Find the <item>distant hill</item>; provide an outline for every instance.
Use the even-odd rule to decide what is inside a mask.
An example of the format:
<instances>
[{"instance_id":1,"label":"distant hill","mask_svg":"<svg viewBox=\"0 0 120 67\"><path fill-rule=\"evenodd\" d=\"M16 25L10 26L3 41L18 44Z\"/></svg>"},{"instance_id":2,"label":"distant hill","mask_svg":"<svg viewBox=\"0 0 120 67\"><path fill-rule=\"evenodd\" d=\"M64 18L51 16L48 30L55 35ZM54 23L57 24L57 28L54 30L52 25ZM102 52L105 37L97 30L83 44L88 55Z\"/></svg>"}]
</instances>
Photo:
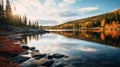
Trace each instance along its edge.
<instances>
[{"instance_id":1,"label":"distant hill","mask_svg":"<svg viewBox=\"0 0 120 67\"><path fill-rule=\"evenodd\" d=\"M94 28L120 28L120 9L104 14L95 16L82 19L78 20L76 20L64 23L64 24L54 26L50 26L49 28L54 29L79 29Z\"/></svg>"}]
</instances>

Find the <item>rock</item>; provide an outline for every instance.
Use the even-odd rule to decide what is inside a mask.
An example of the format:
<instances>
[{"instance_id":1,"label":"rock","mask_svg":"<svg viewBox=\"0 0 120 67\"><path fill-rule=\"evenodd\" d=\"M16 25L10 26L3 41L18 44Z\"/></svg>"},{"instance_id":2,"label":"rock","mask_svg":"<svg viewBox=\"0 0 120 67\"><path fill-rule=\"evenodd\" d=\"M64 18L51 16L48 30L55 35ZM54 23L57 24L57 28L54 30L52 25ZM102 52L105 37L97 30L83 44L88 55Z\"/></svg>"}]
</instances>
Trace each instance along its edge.
<instances>
[{"instance_id":1,"label":"rock","mask_svg":"<svg viewBox=\"0 0 120 67\"><path fill-rule=\"evenodd\" d=\"M36 59L38 59L42 58L46 56L46 54L39 54L41 53L37 50L32 52L31 53L32 57Z\"/></svg>"},{"instance_id":2,"label":"rock","mask_svg":"<svg viewBox=\"0 0 120 67\"><path fill-rule=\"evenodd\" d=\"M35 49L35 47L30 47L29 50L34 51Z\"/></svg>"},{"instance_id":3,"label":"rock","mask_svg":"<svg viewBox=\"0 0 120 67\"><path fill-rule=\"evenodd\" d=\"M27 30L21 28L17 28L13 31L16 33L23 33Z\"/></svg>"},{"instance_id":4,"label":"rock","mask_svg":"<svg viewBox=\"0 0 120 67\"><path fill-rule=\"evenodd\" d=\"M69 57L61 54L55 53L57 54L53 54L53 58L59 58L57 59L62 58L64 57L65 58Z\"/></svg>"},{"instance_id":5,"label":"rock","mask_svg":"<svg viewBox=\"0 0 120 67\"><path fill-rule=\"evenodd\" d=\"M31 53L32 56L39 55L40 55L40 54L39 50L35 50L32 52Z\"/></svg>"},{"instance_id":6,"label":"rock","mask_svg":"<svg viewBox=\"0 0 120 67\"><path fill-rule=\"evenodd\" d=\"M43 59L35 60L30 64L40 66L45 66L50 67L54 62L54 60L50 60L42 58Z\"/></svg>"},{"instance_id":7,"label":"rock","mask_svg":"<svg viewBox=\"0 0 120 67\"><path fill-rule=\"evenodd\" d=\"M67 63L62 63L55 65L55 67L69 67L69 64Z\"/></svg>"},{"instance_id":8,"label":"rock","mask_svg":"<svg viewBox=\"0 0 120 67\"><path fill-rule=\"evenodd\" d=\"M52 55L48 55L47 57L48 59L52 59L54 57Z\"/></svg>"},{"instance_id":9,"label":"rock","mask_svg":"<svg viewBox=\"0 0 120 67\"><path fill-rule=\"evenodd\" d=\"M50 60L42 64L42 66L47 66L47 67L52 65L54 62L54 60Z\"/></svg>"},{"instance_id":10,"label":"rock","mask_svg":"<svg viewBox=\"0 0 120 67\"><path fill-rule=\"evenodd\" d=\"M40 59L46 56L46 54L40 54L38 55L37 55L31 56L36 59Z\"/></svg>"},{"instance_id":11,"label":"rock","mask_svg":"<svg viewBox=\"0 0 120 67\"><path fill-rule=\"evenodd\" d=\"M23 49L28 50L29 50L29 46L22 46Z\"/></svg>"},{"instance_id":12,"label":"rock","mask_svg":"<svg viewBox=\"0 0 120 67\"><path fill-rule=\"evenodd\" d=\"M14 58L13 56L12 61L19 63L21 63L29 59L30 59L30 57L18 56L15 57Z\"/></svg>"}]
</instances>

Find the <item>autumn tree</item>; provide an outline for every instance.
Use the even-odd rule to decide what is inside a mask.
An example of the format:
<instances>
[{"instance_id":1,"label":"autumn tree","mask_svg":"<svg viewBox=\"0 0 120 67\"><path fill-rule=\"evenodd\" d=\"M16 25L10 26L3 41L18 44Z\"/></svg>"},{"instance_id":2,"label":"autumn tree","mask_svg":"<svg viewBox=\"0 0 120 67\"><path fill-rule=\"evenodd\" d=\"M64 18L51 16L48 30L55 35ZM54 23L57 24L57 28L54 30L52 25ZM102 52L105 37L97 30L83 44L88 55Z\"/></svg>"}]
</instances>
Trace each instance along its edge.
<instances>
[{"instance_id":1,"label":"autumn tree","mask_svg":"<svg viewBox=\"0 0 120 67\"><path fill-rule=\"evenodd\" d=\"M101 27L103 27L104 29L106 22L106 20L104 18L101 22Z\"/></svg>"}]
</instances>

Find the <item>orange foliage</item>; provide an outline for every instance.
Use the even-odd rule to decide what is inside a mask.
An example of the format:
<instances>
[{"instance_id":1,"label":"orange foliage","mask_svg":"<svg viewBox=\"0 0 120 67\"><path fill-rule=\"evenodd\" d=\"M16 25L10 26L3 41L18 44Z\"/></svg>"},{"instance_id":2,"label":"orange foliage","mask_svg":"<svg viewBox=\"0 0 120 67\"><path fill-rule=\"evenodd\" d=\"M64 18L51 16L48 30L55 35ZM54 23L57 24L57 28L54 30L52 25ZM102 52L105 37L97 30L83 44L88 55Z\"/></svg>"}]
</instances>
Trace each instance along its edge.
<instances>
[{"instance_id":1,"label":"orange foliage","mask_svg":"<svg viewBox=\"0 0 120 67\"><path fill-rule=\"evenodd\" d=\"M105 36L104 33L100 33L102 34L100 36L103 41L105 40Z\"/></svg>"}]
</instances>

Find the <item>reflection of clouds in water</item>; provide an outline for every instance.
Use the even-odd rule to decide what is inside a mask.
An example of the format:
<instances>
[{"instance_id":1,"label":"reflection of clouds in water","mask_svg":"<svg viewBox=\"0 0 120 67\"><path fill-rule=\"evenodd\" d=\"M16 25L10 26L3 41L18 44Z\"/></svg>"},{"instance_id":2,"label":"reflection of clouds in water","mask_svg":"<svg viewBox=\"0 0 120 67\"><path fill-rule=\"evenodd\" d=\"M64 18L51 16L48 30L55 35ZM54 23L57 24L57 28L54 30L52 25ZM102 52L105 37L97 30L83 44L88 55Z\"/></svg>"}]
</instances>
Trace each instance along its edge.
<instances>
[{"instance_id":1,"label":"reflection of clouds in water","mask_svg":"<svg viewBox=\"0 0 120 67\"><path fill-rule=\"evenodd\" d=\"M96 52L97 50L97 49L89 47L78 47L80 48L75 48L78 50L88 52Z\"/></svg>"},{"instance_id":2,"label":"reflection of clouds in water","mask_svg":"<svg viewBox=\"0 0 120 67\"><path fill-rule=\"evenodd\" d=\"M90 42L88 45L88 42L79 40L73 40L71 41L70 39L60 35L56 34L46 34L42 36L42 39L41 37L38 41L34 40L30 41L32 42L28 42L29 47L30 46L33 46L34 47L35 45L36 49L39 49L41 53L49 53L62 52L60 53L64 52L63 53L67 52L76 51L80 51L91 52L95 52L96 50L96 49L92 47L94 46L92 42L92 44L91 48L89 44L91 44Z\"/></svg>"}]
</instances>

